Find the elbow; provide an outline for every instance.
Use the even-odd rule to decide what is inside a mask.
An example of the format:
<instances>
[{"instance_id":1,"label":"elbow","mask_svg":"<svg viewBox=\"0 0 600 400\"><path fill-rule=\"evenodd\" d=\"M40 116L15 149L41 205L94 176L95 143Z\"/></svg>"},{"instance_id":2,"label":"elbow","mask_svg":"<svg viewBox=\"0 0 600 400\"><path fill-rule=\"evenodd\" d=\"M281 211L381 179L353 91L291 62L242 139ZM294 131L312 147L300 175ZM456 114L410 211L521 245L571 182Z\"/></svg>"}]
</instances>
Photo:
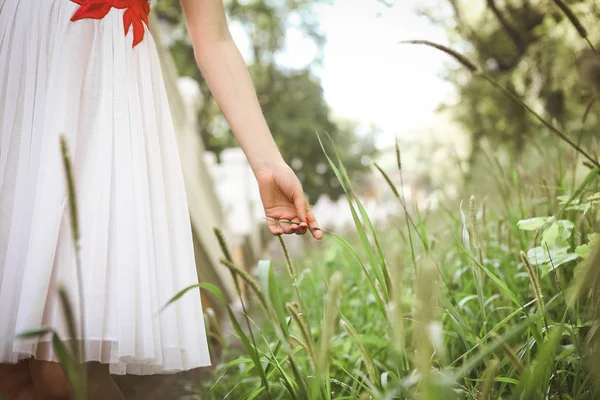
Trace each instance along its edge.
<instances>
[{"instance_id":1,"label":"elbow","mask_svg":"<svg viewBox=\"0 0 600 400\"><path fill-rule=\"evenodd\" d=\"M222 48L234 45L233 39L228 28L226 27L213 32L200 32L196 35L197 37L192 40L195 58L199 63L217 52Z\"/></svg>"}]
</instances>

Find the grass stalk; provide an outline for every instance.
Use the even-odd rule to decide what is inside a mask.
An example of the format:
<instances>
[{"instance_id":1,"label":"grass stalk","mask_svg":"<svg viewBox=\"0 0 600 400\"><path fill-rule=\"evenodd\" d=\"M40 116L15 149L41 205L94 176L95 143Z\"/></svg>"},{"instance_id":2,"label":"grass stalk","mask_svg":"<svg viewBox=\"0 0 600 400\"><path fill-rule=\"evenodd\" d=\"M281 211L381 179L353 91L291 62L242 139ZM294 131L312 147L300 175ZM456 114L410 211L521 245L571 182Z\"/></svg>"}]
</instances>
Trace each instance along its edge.
<instances>
[{"instance_id":1,"label":"grass stalk","mask_svg":"<svg viewBox=\"0 0 600 400\"><path fill-rule=\"evenodd\" d=\"M428 41L420 40L401 41L401 43L417 44L421 44L436 48L452 56L464 66L476 75L482 78L506 95L510 99L522 107L546 127L555 135L579 153L592 165L600 168L600 162L594 158L578 145L572 141L569 137L540 115L524 102L515 94L497 81L477 68L474 64L461 54L445 46Z\"/></svg>"},{"instance_id":2,"label":"grass stalk","mask_svg":"<svg viewBox=\"0 0 600 400\"><path fill-rule=\"evenodd\" d=\"M335 332L335 328L339 314L338 309L338 304L342 292L343 276L340 271L336 271L331 277L329 283L329 288L325 300L325 304L323 316L321 324L321 336L319 340L319 348L317 368L317 376L321 382L319 393L320 391L324 397L329 398L330 389L329 376L329 355L331 340ZM313 396L315 396L315 389L313 389Z\"/></svg>"},{"instance_id":3,"label":"grass stalk","mask_svg":"<svg viewBox=\"0 0 600 400\"><path fill-rule=\"evenodd\" d=\"M81 382L76 383L78 389L74 396L79 397L87 396L87 376L86 369L84 364L86 359L84 341L86 337L85 328L85 305L84 296L83 273L81 262L80 233L80 229L77 198L75 186L75 179L72 168L67 141L65 136L61 133L60 144L63 164L66 180L68 196L69 214L71 225L72 240L75 248L76 268L79 303L79 335L77 335L75 327L74 316L67 294L64 290L59 291L60 298L68 319L71 318L68 323L70 332L72 336L74 353L76 359L82 366L83 372L81 372L79 378Z\"/></svg>"}]
</instances>

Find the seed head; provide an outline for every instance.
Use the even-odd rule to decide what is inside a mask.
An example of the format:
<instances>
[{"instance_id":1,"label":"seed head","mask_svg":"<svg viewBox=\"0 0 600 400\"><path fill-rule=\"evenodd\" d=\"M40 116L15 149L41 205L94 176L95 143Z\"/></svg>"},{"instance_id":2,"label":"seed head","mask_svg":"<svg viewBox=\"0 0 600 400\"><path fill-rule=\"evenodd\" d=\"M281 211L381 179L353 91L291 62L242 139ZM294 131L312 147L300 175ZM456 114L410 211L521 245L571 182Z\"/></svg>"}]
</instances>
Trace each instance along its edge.
<instances>
[{"instance_id":1,"label":"seed head","mask_svg":"<svg viewBox=\"0 0 600 400\"><path fill-rule=\"evenodd\" d=\"M439 44L424 40L409 40L407 41L403 41L400 43L417 44L421 44L433 47L446 53L450 55L456 59L460 63L472 72L475 73L479 70L471 61L461 54L454 50L448 47Z\"/></svg>"}]
</instances>

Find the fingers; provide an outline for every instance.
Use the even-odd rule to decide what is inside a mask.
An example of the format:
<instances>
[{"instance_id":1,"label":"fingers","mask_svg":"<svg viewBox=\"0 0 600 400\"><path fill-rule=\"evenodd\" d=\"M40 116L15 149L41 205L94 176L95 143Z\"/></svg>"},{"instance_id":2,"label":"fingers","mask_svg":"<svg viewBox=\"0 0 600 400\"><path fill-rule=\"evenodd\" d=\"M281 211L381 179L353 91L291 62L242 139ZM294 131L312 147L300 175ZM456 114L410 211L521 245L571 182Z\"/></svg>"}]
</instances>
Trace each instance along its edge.
<instances>
[{"instance_id":1,"label":"fingers","mask_svg":"<svg viewBox=\"0 0 600 400\"><path fill-rule=\"evenodd\" d=\"M284 234L291 234L304 235L308 230L308 223L300 221L297 217L291 220L285 219L277 219L267 218L269 228L272 234L278 236Z\"/></svg>"},{"instance_id":2,"label":"fingers","mask_svg":"<svg viewBox=\"0 0 600 400\"><path fill-rule=\"evenodd\" d=\"M300 221L306 221L306 217L307 213L310 208L308 201L307 201L303 191L300 189L294 194L293 199L294 206L296 209L297 216Z\"/></svg>"},{"instance_id":3,"label":"fingers","mask_svg":"<svg viewBox=\"0 0 600 400\"><path fill-rule=\"evenodd\" d=\"M323 238L323 232L322 232L318 223L311 209L310 208L306 218L306 219L308 226L308 228L315 239L320 240Z\"/></svg>"},{"instance_id":4,"label":"fingers","mask_svg":"<svg viewBox=\"0 0 600 400\"><path fill-rule=\"evenodd\" d=\"M294 218L291 222L296 224L297 228L295 232L298 235L303 235L307 232L308 228L308 224L305 222L300 221L300 219L298 218Z\"/></svg>"},{"instance_id":5,"label":"fingers","mask_svg":"<svg viewBox=\"0 0 600 400\"><path fill-rule=\"evenodd\" d=\"M274 219L269 218L268 221L268 226L272 234L276 236L282 235L284 232L279 221Z\"/></svg>"},{"instance_id":6,"label":"fingers","mask_svg":"<svg viewBox=\"0 0 600 400\"><path fill-rule=\"evenodd\" d=\"M294 204L300 221L305 221L307 228L311 233L314 238L318 240L322 239L323 235L322 231L320 230L319 225L313 213L309 203L306 198L303 192L300 192L300 194L294 198Z\"/></svg>"},{"instance_id":7,"label":"fingers","mask_svg":"<svg viewBox=\"0 0 600 400\"><path fill-rule=\"evenodd\" d=\"M296 215L292 217L291 213L286 212L281 214L288 214L288 218L277 218L273 216L268 217L268 225L272 234L278 236L284 234L291 234L304 235L308 231L310 231L313 237L318 240L322 239L323 235L318 223L310 206L303 193L301 190L299 195L295 196L293 201Z\"/></svg>"},{"instance_id":8,"label":"fingers","mask_svg":"<svg viewBox=\"0 0 600 400\"><path fill-rule=\"evenodd\" d=\"M283 230L284 234L291 234L296 232L298 228L298 224L293 223L287 219L279 219L280 223Z\"/></svg>"},{"instance_id":9,"label":"fingers","mask_svg":"<svg viewBox=\"0 0 600 400\"><path fill-rule=\"evenodd\" d=\"M278 236L284 234L292 234L297 232L300 228L299 221L293 222L287 219L272 219L268 218L268 224L269 228L272 234Z\"/></svg>"}]
</instances>

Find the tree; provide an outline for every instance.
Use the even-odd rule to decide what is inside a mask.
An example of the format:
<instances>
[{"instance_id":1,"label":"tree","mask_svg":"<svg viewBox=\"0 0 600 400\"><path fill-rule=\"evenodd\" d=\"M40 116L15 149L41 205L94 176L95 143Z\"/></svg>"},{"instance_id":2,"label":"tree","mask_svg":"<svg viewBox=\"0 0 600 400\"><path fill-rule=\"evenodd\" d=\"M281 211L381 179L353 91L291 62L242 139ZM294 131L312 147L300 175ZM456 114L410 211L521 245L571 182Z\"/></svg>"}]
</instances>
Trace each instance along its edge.
<instances>
[{"instance_id":1,"label":"tree","mask_svg":"<svg viewBox=\"0 0 600 400\"><path fill-rule=\"evenodd\" d=\"M421 9L422 13L436 23L445 26L453 47L459 49L484 68L487 73L566 131L574 141L590 146L592 139L598 135L597 128L600 112L600 103L596 102L586 124L581 122L595 98L591 85L580 79L575 61L589 52L589 44L581 37L573 24L553 1L511 0L486 0L478 9L472 0L442 0L434 7ZM469 73L462 68L449 68L446 77L457 87L458 103L444 106L453 110L456 119L472 137L472 162L478 153L479 146L484 141L495 147L510 148L517 159L524 151L526 143L534 141L539 144L549 140L548 132L542 127L523 109L487 83ZM588 31L591 43L600 39L599 23L600 7L596 1L571 0L566 2Z\"/></svg>"},{"instance_id":2,"label":"tree","mask_svg":"<svg viewBox=\"0 0 600 400\"><path fill-rule=\"evenodd\" d=\"M254 0L244 1L232 0L226 3L226 10L229 18L242 26L251 42L252 57L249 68L263 112L284 157L296 171L311 201L315 200L319 194L326 194L335 199L344 192L334 181L334 174L326 164L315 132L328 133L339 145L338 150L350 173L359 173L366 168L361 161L364 156L371 156L375 153L374 135L359 135L355 126L334 121L323 94L321 84L308 67L295 70L283 68L277 64L277 55L284 51L286 35L291 24L315 43L318 51L313 63L318 64L322 56L321 50L325 39L319 28L312 6L321 0ZM212 96L196 65L192 48L187 37L178 33L183 29L181 9L178 0L159 0L157 6L158 17L173 29L173 40L170 47L180 74L194 78L200 85L205 102L199 113L199 132L207 149L219 155L223 149L237 145L229 127Z\"/></svg>"}]
</instances>

